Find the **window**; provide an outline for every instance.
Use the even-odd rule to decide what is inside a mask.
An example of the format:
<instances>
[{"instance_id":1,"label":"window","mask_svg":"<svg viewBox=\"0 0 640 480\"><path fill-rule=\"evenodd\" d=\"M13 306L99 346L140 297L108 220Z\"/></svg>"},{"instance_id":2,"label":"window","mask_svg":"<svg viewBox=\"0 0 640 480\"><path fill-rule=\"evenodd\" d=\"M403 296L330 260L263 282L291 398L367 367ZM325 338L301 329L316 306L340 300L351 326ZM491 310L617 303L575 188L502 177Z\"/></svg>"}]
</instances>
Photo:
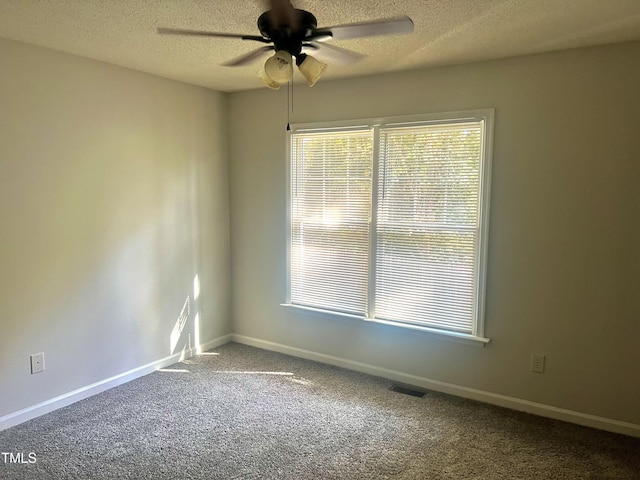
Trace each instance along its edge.
<instances>
[{"instance_id":1,"label":"window","mask_svg":"<svg viewBox=\"0 0 640 480\"><path fill-rule=\"evenodd\" d=\"M483 329L484 288L490 168L490 156L493 110L483 110L451 114L357 122L357 125L299 125L292 128L290 142L288 305L486 342Z\"/></svg>"}]
</instances>

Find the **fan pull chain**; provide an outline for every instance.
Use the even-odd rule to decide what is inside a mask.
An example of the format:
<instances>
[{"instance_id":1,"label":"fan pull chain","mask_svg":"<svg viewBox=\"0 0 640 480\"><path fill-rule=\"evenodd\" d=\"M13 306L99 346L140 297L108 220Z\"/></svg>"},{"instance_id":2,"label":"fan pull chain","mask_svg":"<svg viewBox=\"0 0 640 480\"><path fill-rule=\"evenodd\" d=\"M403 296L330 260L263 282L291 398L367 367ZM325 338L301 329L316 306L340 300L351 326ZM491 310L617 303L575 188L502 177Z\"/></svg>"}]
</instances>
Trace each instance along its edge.
<instances>
[{"instance_id":1,"label":"fan pull chain","mask_svg":"<svg viewBox=\"0 0 640 480\"><path fill-rule=\"evenodd\" d=\"M287 84L287 123L286 130L290 132L290 112L293 112L293 84L290 80Z\"/></svg>"}]
</instances>

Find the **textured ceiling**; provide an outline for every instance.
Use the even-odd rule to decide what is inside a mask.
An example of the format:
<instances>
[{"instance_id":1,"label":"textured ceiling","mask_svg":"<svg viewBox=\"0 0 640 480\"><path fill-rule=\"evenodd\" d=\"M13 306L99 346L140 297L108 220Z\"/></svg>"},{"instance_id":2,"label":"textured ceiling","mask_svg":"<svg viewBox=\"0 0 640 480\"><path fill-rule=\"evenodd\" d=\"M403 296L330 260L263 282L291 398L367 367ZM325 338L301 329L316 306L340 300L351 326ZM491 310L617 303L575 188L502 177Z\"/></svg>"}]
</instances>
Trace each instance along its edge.
<instances>
[{"instance_id":1,"label":"textured ceiling","mask_svg":"<svg viewBox=\"0 0 640 480\"><path fill-rule=\"evenodd\" d=\"M640 39L640 0L293 0L294 6L313 12L320 27L390 17L403 14L411 17L416 25L414 34L352 40L332 41L335 45L365 54L367 58L354 65L330 65L322 79L351 77L392 71L473 61ZM264 88L256 76L261 60L249 66L233 68L220 66L225 61L248 52L261 44L236 39L164 36L155 33L158 26L258 35L256 19L266 8L266 2L257 0L0 0L0 37L21 41L223 91ZM301 74L296 74L296 81L303 81Z\"/></svg>"}]
</instances>

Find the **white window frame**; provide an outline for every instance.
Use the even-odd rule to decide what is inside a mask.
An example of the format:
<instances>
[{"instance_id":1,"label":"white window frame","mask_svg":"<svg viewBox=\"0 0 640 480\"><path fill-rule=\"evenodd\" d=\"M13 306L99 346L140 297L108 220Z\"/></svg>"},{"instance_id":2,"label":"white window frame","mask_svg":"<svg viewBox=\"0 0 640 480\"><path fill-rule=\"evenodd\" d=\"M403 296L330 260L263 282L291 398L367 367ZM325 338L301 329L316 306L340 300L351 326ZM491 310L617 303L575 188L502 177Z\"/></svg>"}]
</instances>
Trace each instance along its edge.
<instances>
[{"instance_id":1,"label":"white window frame","mask_svg":"<svg viewBox=\"0 0 640 480\"><path fill-rule=\"evenodd\" d=\"M426 333L441 338L482 346L491 340L485 336L485 311L488 240L491 174L494 115L494 109L487 108L474 110L392 117L327 122L292 124L291 129L287 136L286 170L287 174L287 205L286 296L282 306L319 316L363 321ZM366 317L299 305L291 304L291 234L292 180L291 167L292 163L291 140L291 133L361 128L372 128L375 133L374 149L372 167L372 201L370 259L370 274L374 279L369 285L369 297L375 299L375 272L376 233L378 190L379 148L378 133L380 128L388 126L452 123L461 123L470 121L483 121L483 130L479 193L479 207L478 266L476 274L475 323L471 334L439 329L427 326L398 322ZM371 302L370 308L374 308L375 300Z\"/></svg>"}]
</instances>

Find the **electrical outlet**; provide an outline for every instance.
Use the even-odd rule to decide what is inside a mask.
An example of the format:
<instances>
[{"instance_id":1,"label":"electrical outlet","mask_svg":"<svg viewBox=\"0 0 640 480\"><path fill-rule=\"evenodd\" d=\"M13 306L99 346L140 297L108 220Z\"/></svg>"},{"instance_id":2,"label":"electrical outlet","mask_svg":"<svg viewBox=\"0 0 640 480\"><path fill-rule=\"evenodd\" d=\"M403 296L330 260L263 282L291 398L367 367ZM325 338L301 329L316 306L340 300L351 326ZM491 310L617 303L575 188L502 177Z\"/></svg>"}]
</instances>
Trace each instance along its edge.
<instances>
[{"instance_id":1,"label":"electrical outlet","mask_svg":"<svg viewBox=\"0 0 640 480\"><path fill-rule=\"evenodd\" d=\"M31 374L35 374L44 371L45 367L44 362L44 353L37 353L39 354L34 354L30 356L31 366Z\"/></svg>"},{"instance_id":2,"label":"electrical outlet","mask_svg":"<svg viewBox=\"0 0 640 480\"><path fill-rule=\"evenodd\" d=\"M537 373L544 373L545 365L545 357L544 355L536 354L532 354L531 359L531 371Z\"/></svg>"}]
</instances>

